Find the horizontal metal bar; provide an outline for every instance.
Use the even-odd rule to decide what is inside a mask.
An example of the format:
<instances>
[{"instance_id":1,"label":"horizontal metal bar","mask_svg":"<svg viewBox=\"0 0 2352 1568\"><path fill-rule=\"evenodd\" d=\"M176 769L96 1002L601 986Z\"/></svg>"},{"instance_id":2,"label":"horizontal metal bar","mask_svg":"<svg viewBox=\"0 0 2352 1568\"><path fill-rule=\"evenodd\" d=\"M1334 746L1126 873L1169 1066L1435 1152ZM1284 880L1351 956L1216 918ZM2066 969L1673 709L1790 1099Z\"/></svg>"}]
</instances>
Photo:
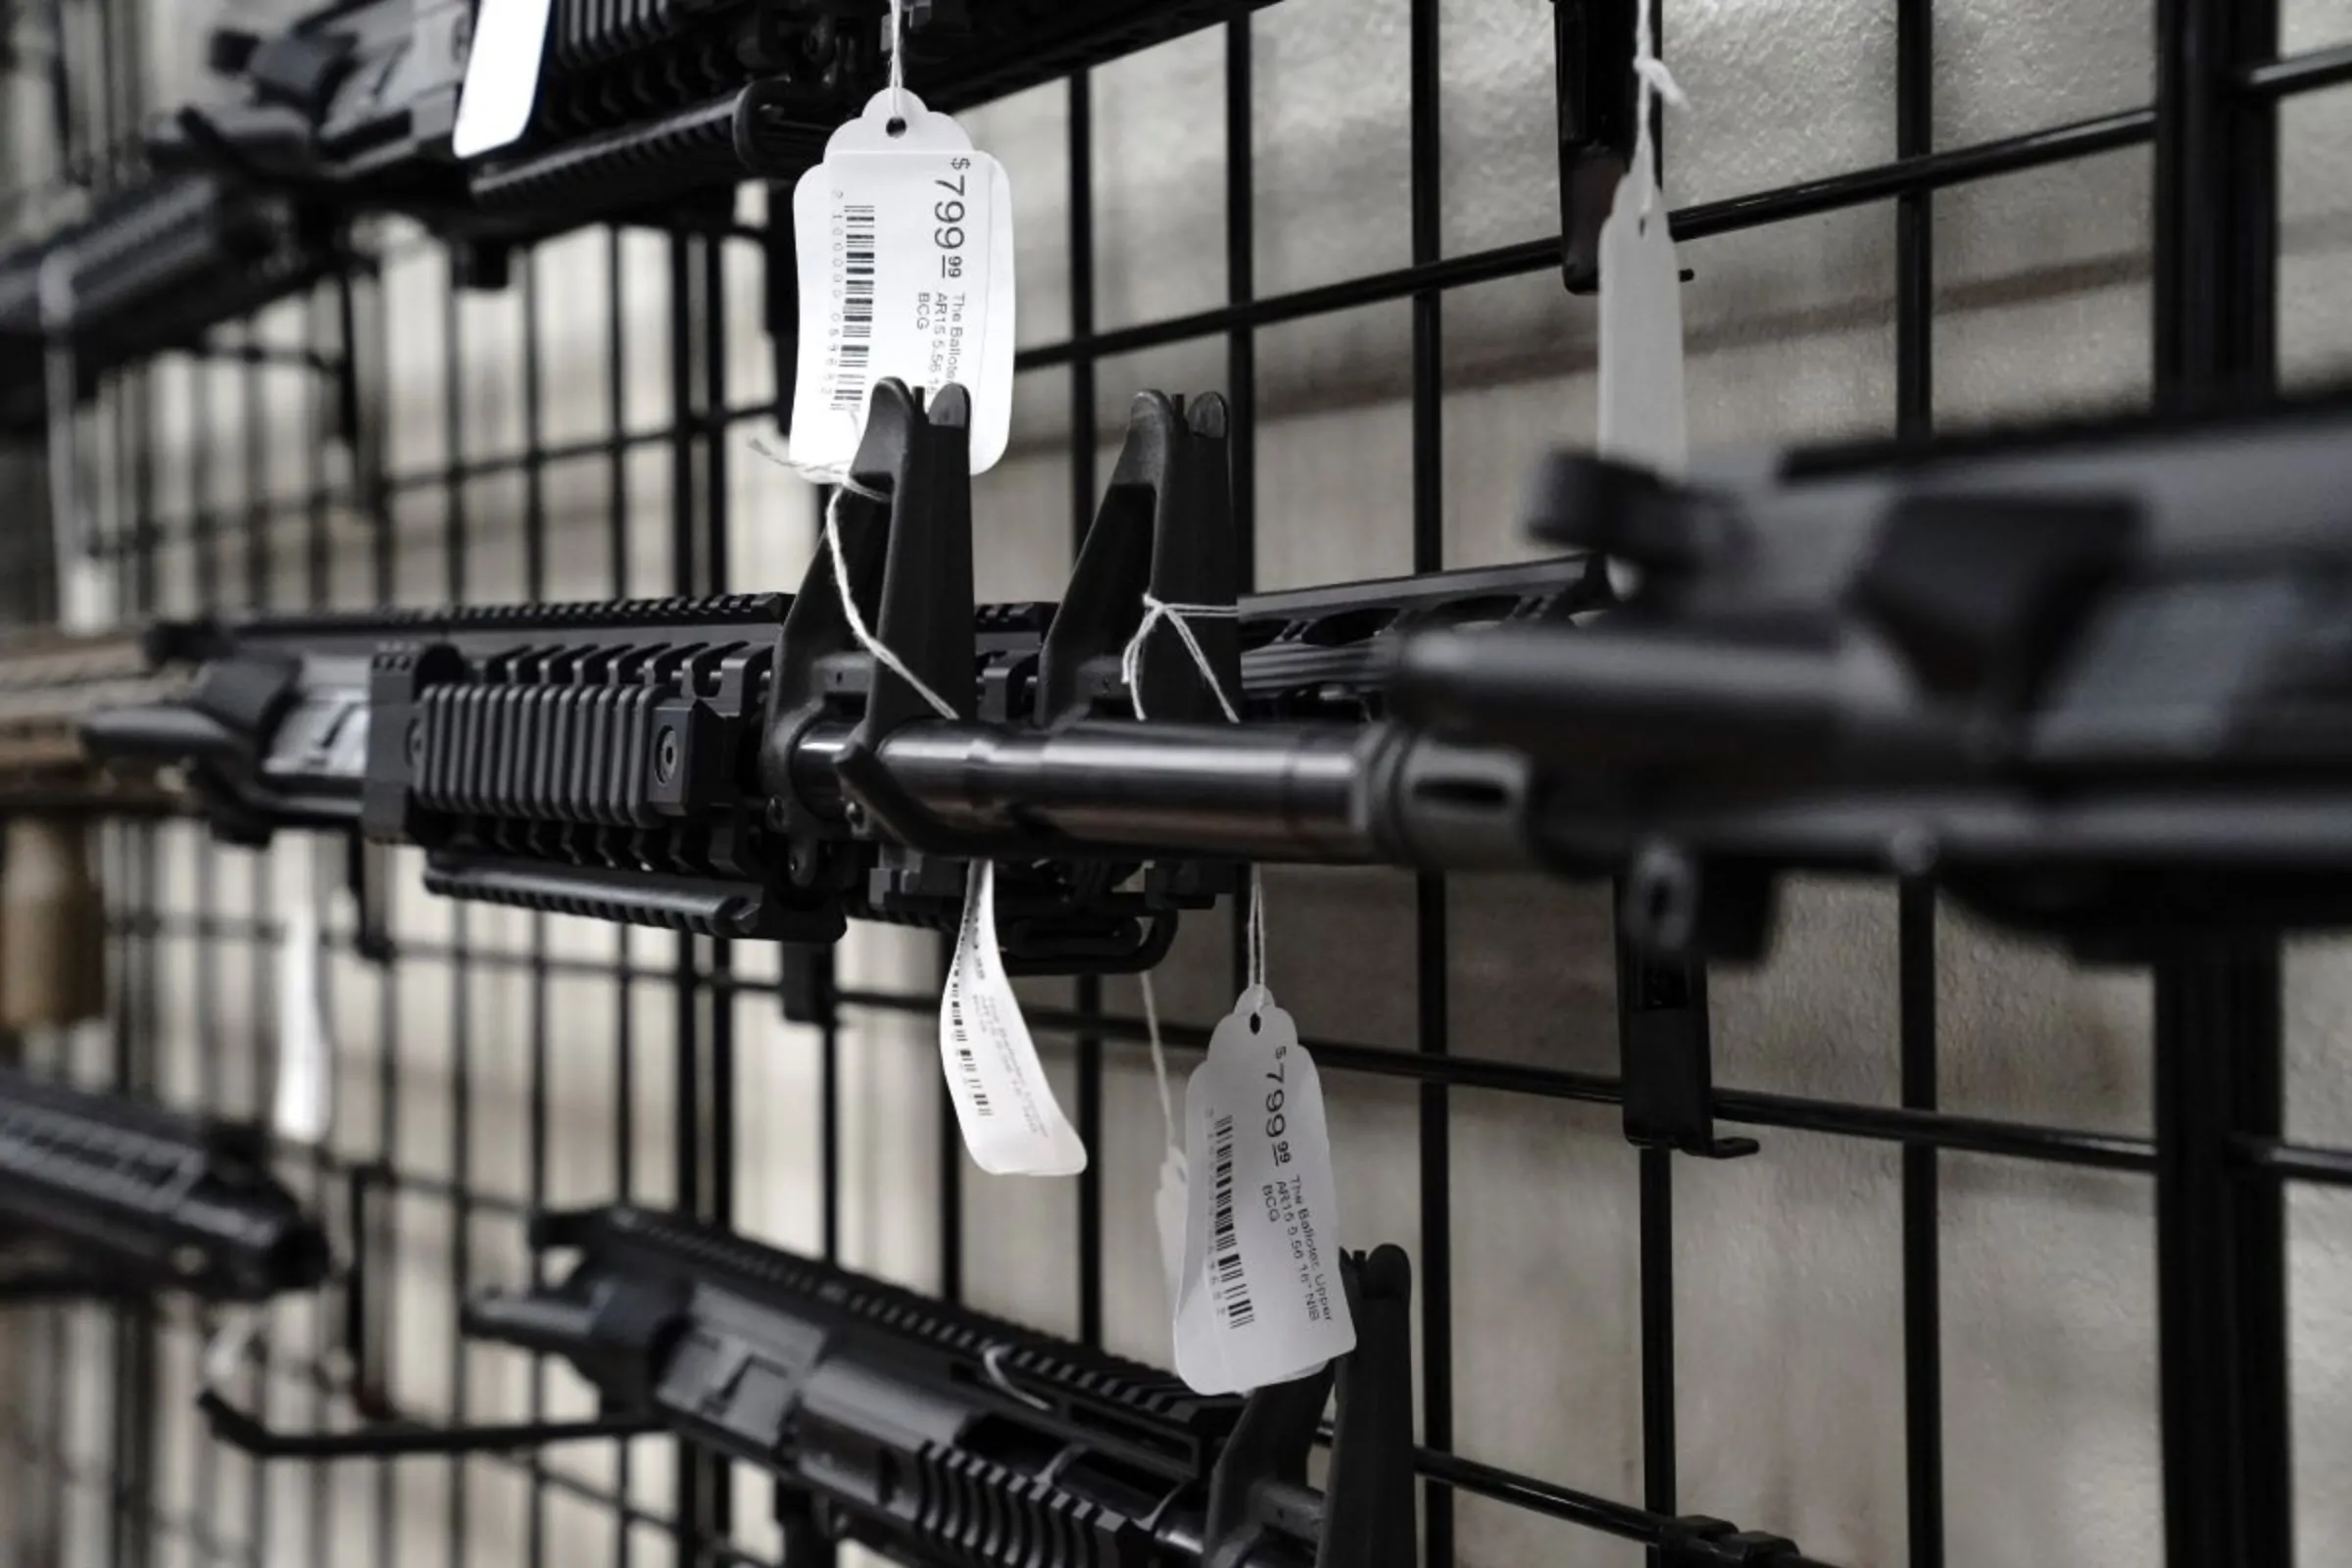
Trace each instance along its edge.
<instances>
[{"instance_id":1,"label":"horizontal metal bar","mask_svg":"<svg viewBox=\"0 0 2352 1568\"><path fill-rule=\"evenodd\" d=\"M2333 1186L2352 1186L2352 1151L2323 1148L2260 1139L2243 1139L2236 1146L2236 1153L2248 1165L2285 1179Z\"/></svg>"},{"instance_id":2,"label":"horizontal metal bar","mask_svg":"<svg viewBox=\"0 0 2352 1568\"><path fill-rule=\"evenodd\" d=\"M1753 1126L1767 1126L2080 1166L2153 1173L2155 1148L2150 1140L2062 1127L1975 1118L1889 1106L1873 1106L1736 1090L1716 1090L1712 1102L1718 1119Z\"/></svg>"},{"instance_id":3,"label":"horizontal metal bar","mask_svg":"<svg viewBox=\"0 0 2352 1568\"><path fill-rule=\"evenodd\" d=\"M1724 1121L2083 1167L2149 1173L2154 1169L2153 1145L2145 1139L2087 1130L1728 1089L1714 1093L1714 1114ZM1598 1104L1622 1103L1622 1084L1615 1076L1461 1055L1440 1057L1364 1044L1310 1036L1302 1041L1321 1066L1337 1070ZM681 979L671 969L468 948L464 956L473 965L660 984ZM1030 1027L1058 1035L1090 1034L1127 1044L1147 1041L1150 1033L1141 1017L1082 1015L1071 1009L1041 1007L1026 1011ZM115 929L275 940L275 922L159 915L109 922ZM837 999L841 1005L918 1014L937 1011L936 996L847 989ZM716 994L775 994L780 983L731 974L700 973L685 981ZM1161 1037L1170 1048L1205 1051L1208 1029L1162 1020ZM396 956L446 961L459 956L455 946L404 942L395 946ZM408 1181L413 1190L429 1193L429 1186ZM2338 1156L2352 1166L2352 1151Z\"/></svg>"},{"instance_id":4,"label":"horizontal metal bar","mask_svg":"<svg viewBox=\"0 0 2352 1568\"><path fill-rule=\"evenodd\" d=\"M1719 1120L2072 1165L2147 1172L2154 1170L2153 1146L2145 1140L2082 1130L1735 1090L1716 1090L1713 1110ZM1608 1105L1623 1102L1622 1082L1615 1077L1458 1055L1439 1057L1308 1037L1301 1041L1322 1067ZM1143 1020L1110 1015L1088 1018L1061 1009L1034 1008L1025 1013L1031 1027L1057 1033L1091 1032L1108 1040L1148 1039ZM936 999L847 990L838 999L842 1004L919 1012L937 1010ZM1205 1050L1209 1031L1162 1021L1162 1042L1179 1049Z\"/></svg>"},{"instance_id":5,"label":"horizontal metal bar","mask_svg":"<svg viewBox=\"0 0 2352 1568\"><path fill-rule=\"evenodd\" d=\"M2143 107L2115 114L1679 210L1670 215L1670 228L1677 239L1697 238L2023 171L2145 142L2154 134L2155 111ZM1037 347L1016 354L1016 369L1034 369L1066 364L1080 357L1107 357L1240 329L1252 328L1540 271L1559 266L1562 238L1556 235Z\"/></svg>"},{"instance_id":6,"label":"horizontal metal bar","mask_svg":"<svg viewBox=\"0 0 2352 1568\"><path fill-rule=\"evenodd\" d=\"M1463 1492L1504 1502L1623 1539L1654 1545L1661 1544L1670 1521L1665 1515L1499 1469L1452 1454L1417 1448L1415 1465L1420 1474ZM1828 1564L1801 1554L1771 1555L1768 1568L1831 1568Z\"/></svg>"},{"instance_id":7,"label":"horizontal metal bar","mask_svg":"<svg viewBox=\"0 0 2352 1568\"><path fill-rule=\"evenodd\" d=\"M2352 42L2252 66L2241 76L2240 85L2249 92L2259 95L2279 97L2306 92L2352 81Z\"/></svg>"}]
</instances>

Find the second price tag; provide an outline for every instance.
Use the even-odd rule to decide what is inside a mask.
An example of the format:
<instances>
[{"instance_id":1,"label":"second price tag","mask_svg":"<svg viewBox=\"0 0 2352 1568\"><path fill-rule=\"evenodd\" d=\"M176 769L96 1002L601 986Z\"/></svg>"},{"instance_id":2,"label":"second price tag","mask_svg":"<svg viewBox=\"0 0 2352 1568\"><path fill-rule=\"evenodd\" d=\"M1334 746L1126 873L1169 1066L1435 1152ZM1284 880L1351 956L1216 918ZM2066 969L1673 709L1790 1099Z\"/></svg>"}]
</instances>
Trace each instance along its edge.
<instances>
[{"instance_id":1,"label":"second price tag","mask_svg":"<svg viewBox=\"0 0 2352 1568\"><path fill-rule=\"evenodd\" d=\"M1185 1112L1188 1204L1174 1335L1175 1367L1188 1386L1203 1394L1240 1393L1304 1376L1354 1348L1355 1334L1341 1276L1336 1188L1318 1074L1289 1016L1262 988L1253 988L1214 1029L1206 1059L1188 1082Z\"/></svg>"},{"instance_id":2,"label":"second price tag","mask_svg":"<svg viewBox=\"0 0 2352 1568\"><path fill-rule=\"evenodd\" d=\"M1056 1101L1002 963L995 917L995 863L984 859L972 863L962 920L940 1009L940 1046L947 1086L967 1150L980 1167L991 1174L1070 1175L1085 1169L1088 1152Z\"/></svg>"}]
</instances>

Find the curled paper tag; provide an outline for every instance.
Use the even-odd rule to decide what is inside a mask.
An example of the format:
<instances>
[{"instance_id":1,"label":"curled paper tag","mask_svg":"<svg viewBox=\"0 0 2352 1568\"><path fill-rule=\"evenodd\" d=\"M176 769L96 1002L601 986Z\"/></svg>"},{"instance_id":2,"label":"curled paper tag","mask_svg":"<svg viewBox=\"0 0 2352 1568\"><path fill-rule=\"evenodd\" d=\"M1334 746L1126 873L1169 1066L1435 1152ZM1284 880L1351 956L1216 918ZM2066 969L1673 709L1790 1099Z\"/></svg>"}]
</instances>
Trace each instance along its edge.
<instances>
[{"instance_id":1,"label":"curled paper tag","mask_svg":"<svg viewBox=\"0 0 2352 1568\"><path fill-rule=\"evenodd\" d=\"M1354 1347L1355 1335L1340 1271L1339 1215L1319 1076L1291 1020L1262 987L1249 990L1214 1030L1206 1058L1188 1083L1185 1113L1189 1197L1174 1335L1175 1369L1190 1387L1203 1394L1240 1393L1308 1375Z\"/></svg>"},{"instance_id":2,"label":"curled paper tag","mask_svg":"<svg viewBox=\"0 0 2352 1568\"><path fill-rule=\"evenodd\" d=\"M884 89L830 138L824 160L799 179L793 200L802 315L788 459L801 472L818 478L846 473L861 435L875 379L894 376L927 395L952 382L963 386L971 397L970 471L983 473L1001 459L1008 438L1014 337L1013 214L1006 173L995 158L976 150L951 116L929 112L913 94Z\"/></svg>"},{"instance_id":3,"label":"curled paper tag","mask_svg":"<svg viewBox=\"0 0 2352 1568\"><path fill-rule=\"evenodd\" d=\"M313 1144L327 1135L331 1110L331 1053L324 1017L318 977L320 928L309 876L304 877L302 893L285 920L279 955L279 1030L272 1124L279 1136Z\"/></svg>"},{"instance_id":4,"label":"curled paper tag","mask_svg":"<svg viewBox=\"0 0 2352 1568\"><path fill-rule=\"evenodd\" d=\"M995 917L993 861L979 860L972 864L957 944L940 1005L940 1051L948 1089L967 1150L980 1168L993 1174L1070 1175L1085 1169L1088 1152L1058 1105L1001 962Z\"/></svg>"}]
</instances>

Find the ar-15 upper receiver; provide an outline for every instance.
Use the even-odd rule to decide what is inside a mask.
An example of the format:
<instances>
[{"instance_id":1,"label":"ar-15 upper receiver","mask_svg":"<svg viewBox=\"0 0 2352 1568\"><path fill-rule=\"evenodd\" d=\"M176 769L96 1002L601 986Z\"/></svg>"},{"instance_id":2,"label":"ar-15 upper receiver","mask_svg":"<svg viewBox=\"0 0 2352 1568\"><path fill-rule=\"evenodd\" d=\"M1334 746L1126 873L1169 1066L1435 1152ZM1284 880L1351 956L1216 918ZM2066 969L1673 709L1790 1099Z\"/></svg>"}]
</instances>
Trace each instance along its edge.
<instances>
[{"instance_id":1,"label":"ar-15 upper receiver","mask_svg":"<svg viewBox=\"0 0 2352 1568\"><path fill-rule=\"evenodd\" d=\"M1676 486L1583 456L1559 457L1543 471L1533 510L1537 536L1634 563L1645 580L1628 606L1576 635L1522 629L1475 642L1439 634L1409 644L1389 686L1395 713L1430 735L1505 749L1528 767L1528 835L1543 856L1567 869L1631 866L1627 914L1651 944L1745 955L1762 944L1771 873L1791 867L1922 873L2005 923L2130 955L2196 928L2331 926L2352 918L2352 407L2342 397L2237 414L2137 417L1923 443L1792 452L1767 463L1723 463Z\"/></svg>"},{"instance_id":2,"label":"ar-15 upper receiver","mask_svg":"<svg viewBox=\"0 0 2352 1568\"><path fill-rule=\"evenodd\" d=\"M951 926L961 908L966 858L999 859L999 926L1010 967L1049 972L1148 967L1167 949L1177 913L1234 888L1230 856L1301 854L1282 777L1261 771L1260 721L1280 716L1346 752L1378 705L1378 647L1415 627L1558 615L1606 602L1605 578L1585 560L1243 599L1237 618L1199 621L1202 651L1250 723L1230 726L1172 631L1150 639L1136 675L1150 723L1136 722L1120 657L1143 617L1146 590L1169 605L1234 605L1236 564L1222 401L1145 396L1062 603L974 608L963 397L952 388L926 412L895 381L879 388L856 477L887 503L847 494L839 505L844 568L864 616L920 681L957 705L958 719L943 724L906 681L869 657L849 630L828 555L819 552L799 594L228 622L158 631L158 653L205 665L186 697L95 713L84 732L100 754L181 761L219 830L249 841L285 826L362 827L370 837L426 846L429 887L456 896L738 936L830 942L853 916ZM1226 830L1204 858L1152 853L1165 836ZM1164 728L1205 739L1206 750L1179 758L1156 744ZM1297 779L1300 807L1316 808L1327 767ZM1180 800L1163 787L1176 766L1208 784Z\"/></svg>"},{"instance_id":3,"label":"ar-15 upper receiver","mask_svg":"<svg viewBox=\"0 0 2352 1568\"><path fill-rule=\"evenodd\" d=\"M533 1249L577 1250L578 1260L563 1283L469 1303L466 1333L564 1357L601 1393L609 1415L655 1416L686 1438L773 1473L790 1554L813 1541L857 1541L900 1561L965 1568L1398 1568L1415 1560L1407 1260L1393 1247L1343 1263L1358 1347L1332 1369L1239 1399L1196 1396L1162 1372L673 1216L622 1207L542 1217L532 1226ZM1306 1459L1336 1381L1339 1401L1328 1490L1306 1487Z\"/></svg>"},{"instance_id":4,"label":"ar-15 upper receiver","mask_svg":"<svg viewBox=\"0 0 2352 1568\"><path fill-rule=\"evenodd\" d=\"M885 78L889 5L871 0L551 0L529 124L515 144L461 161L450 140L473 41L473 0L337 0L270 37L232 29L217 35L213 62L239 89L230 102L183 107L150 131L149 154L170 167L215 167L332 191L346 205L408 213L471 245L471 275L495 281L503 246L609 218L728 217L735 184L747 177L791 178L817 160L827 138ZM932 0L907 7L908 84L935 108L957 111L1251 10L1268 0Z\"/></svg>"},{"instance_id":5,"label":"ar-15 upper receiver","mask_svg":"<svg viewBox=\"0 0 2352 1568\"><path fill-rule=\"evenodd\" d=\"M75 399L87 397L101 374L137 358L193 343L211 328L286 297L332 274L344 258L334 216L316 203L213 173L151 176L108 196L89 217L0 256L0 431L37 434L55 413L49 406L49 356L54 349L70 350Z\"/></svg>"},{"instance_id":6,"label":"ar-15 upper receiver","mask_svg":"<svg viewBox=\"0 0 2352 1568\"><path fill-rule=\"evenodd\" d=\"M0 1069L0 1231L9 1258L0 1269L0 1300L174 1290L214 1301L250 1302L321 1284L330 1256L323 1234L267 1170L267 1138L258 1126L188 1118L137 1101L82 1092Z\"/></svg>"},{"instance_id":7,"label":"ar-15 upper receiver","mask_svg":"<svg viewBox=\"0 0 2352 1568\"><path fill-rule=\"evenodd\" d=\"M1230 883L1229 858L1624 875L1634 939L1668 955L1751 956L1766 938L1775 873L1797 868L1932 872L1953 893L2011 925L2127 950L2209 923L2324 926L2352 920L2352 654L2339 602L2352 575L2352 414L2343 400L2236 416L2130 421L1715 466L1682 487L1580 456L1547 466L1535 511L1540 538L1588 553L1556 563L1467 578L1339 593L1305 636L1271 636L1295 612L1277 595L1247 602L1234 645L1203 620L1211 665L1240 671L1244 723L1226 723L1171 635L1154 638L1141 672L1149 722L1130 719L1117 661L1150 592L1165 603L1229 603L1214 548L1231 518L1197 505L1223 425L1217 404L1147 403L1059 612L969 612L969 517L957 392L924 410L885 387L858 464L841 518L848 576L882 638L931 690L961 698L947 719L849 637L823 556L795 600L473 613L510 642L497 654L436 632L375 663L364 774L370 831L432 844L445 890L729 931L823 940L846 914L946 917L969 857L1016 865L1040 919L1057 909L1132 966L1160 950L1100 920L1116 907L1153 922ZM259 794L263 821L289 819L284 731L237 706L260 664L242 655L217 662L201 693L230 799ZM689 648L670 636L575 638L549 617L684 627L716 615L762 631L688 638L709 672L680 678ZM192 722L186 708L106 715L90 731L106 748L145 745ZM1315 672L1326 633L1342 644L1336 693ZM304 659L279 658L273 691L302 689ZM1641 579L1622 603L1609 590L1604 560ZM266 649L266 628L238 628L226 648ZM1140 861L1158 862L1138 889L1116 884Z\"/></svg>"}]
</instances>

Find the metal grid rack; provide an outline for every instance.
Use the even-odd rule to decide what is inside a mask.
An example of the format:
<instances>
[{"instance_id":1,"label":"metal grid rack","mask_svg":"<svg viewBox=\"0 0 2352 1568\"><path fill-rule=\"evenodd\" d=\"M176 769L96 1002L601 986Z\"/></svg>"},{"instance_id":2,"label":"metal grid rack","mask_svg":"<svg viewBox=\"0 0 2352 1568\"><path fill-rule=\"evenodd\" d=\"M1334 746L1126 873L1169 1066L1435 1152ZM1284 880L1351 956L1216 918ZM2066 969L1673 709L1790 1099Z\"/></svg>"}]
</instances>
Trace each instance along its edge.
<instances>
[{"instance_id":1,"label":"metal grid rack","mask_svg":"<svg viewBox=\"0 0 2352 1568\"><path fill-rule=\"evenodd\" d=\"M2157 967L2153 1137L1954 1116L1937 1108L1936 907L1932 888L1904 886L1899 903L1899 1108L1726 1090L1713 1096L1720 1121L1899 1144L1908 1539L1912 1568L1945 1562L1937 1224L1940 1150L2140 1173L2156 1182L2165 1560L2179 1568L2292 1561L2283 1185L2291 1180L2352 1185L2352 1152L2283 1143L2278 950L2268 940L2180 954ZM2134 145L2154 146L2156 385L2172 401L2275 378L2277 107L2284 96L2352 79L2352 47L2279 60L2276 6L2244 0L2155 0L2158 80L2149 106L1966 147L1932 144L1932 0L1894 0L1899 47L1897 140L1884 165L1675 211L1672 226L1685 242L1841 208L1888 203L1896 233L1896 423L1913 434L1933 424L1933 195L1949 186ZM1020 355L1022 374L1068 378L1073 537L1097 503L1095 374L1102 359L1180 341L1223 340L1245 565L1253 558L1255 334L1272 325L1385 301L1411 309L1412 564L1444 566L1441 369L1447 290L1562 266L1562 237L1451 256L1440 247L1440 6L1410 0L1410 266L1290 293L1260 295L1253 280L1250 22L1225 25L1226 305L1105 331L1096 321L1089 77L1068 81L1070 337ZM545 440L532 269L518 268L526 448L513 460L466 461L463 398L447 399L448 465L382 476L391 494L440 508L446 597L466 598L468 482L519 473L526 593L548 577L545 472L559 462L607 466L614 595L727 590L729 432L774 412L728 399L721 249L771 241L735 232L669 236L667 364L628 363L623 351L624 246L612 235L606 433L566 444ZM1412 1052L1309 1038L1324 1071L1382 1075L1417 1085L1421 1232L1410 1243L1418 1274L1425 1562L1450 1568L1457 1491L1496 1498L1658 1548L1678 1515L1707 1508L1677 1490L1673 1150L1639 1148L1642 1494L1637 1503L1497 1470L1453 1454L1451 1098L1458 1088L1618 1104L1618 1078L1458 1055L1448 1035L1447 884L1425 876L1417 882ZM724 1224L735 1210L736 997L778 987L736 974L726 943L635 934L612 964L556 956L538 917L525 955L471 950L462 909L449 945L402 944L379 990L385 1039L395 1036L401 972L440 964L462 1000L468 971L519 967L528 983L528 1053L532 1194L545 1190L551 984L609 984L623 1023L612 1150L619 1198L640 1190L628 1003L652 989L675 1009L673 1185L679 1208ZM125 1308L112 1317L109 1387L48 1375L20 1405L15 1448L30 1487L59 1494L75 1478L60 1435L90 1418L74 1402L103 1398L109 1439L104 1544L89 1560L147 1563L176 1538L182 1561L239 1561L212 1529L213 1456L199 1449L193 1517L159 1513L153 1380L160 1337L198 1331L177 1317ZM176 931L202 944L197 994L203 1095L216 1102L228 1069L209 976L238 957L264 967L272 926L261 871L209 849L200 855L194 921L158 910L153 830L118 827L109 838L118 951L113 1073L127 1087L153 1081L147 1042L163 1010L156 941ZM260 450L199 452L196 487L243 495L180 518L157 515L144 378L133 374L109 403L118 491L140 525L106 542L127 613L155 608L159 551L187 547L204 604L267 604L275 575ZM666 1537L680 1561L739 1562L724 1466L680 1449L673 1513L652 1514L630 1501L624 1485L601 1492L526 1459L454 1458L448 1464L527 1463L535 1499L559 1490L612 1511L615 1563ZM936 995L836 989L824 955L789 960L784 985L815 1009L826 1097L819 1148L826 1255L841 1242L840 1028L859 1010L928 1012ZM467 1218L514 1212L466 1183L467 1105L454 1099L455 1181L400 1169L396 1056L380 1061L379 1184L405 1201L448 1205L458 1290L468 1284ZM466 1489L454 1485L444 1519L397 1518L388 1463L366 1531L327 1517L326 1489L310 1488L312 1558L386 1565L419 1532L464 1560ZM139 6L97 4L82 54L98 114L70 155L82 165L138 119ZM1076 1124L1092 1144L1102 1127L1104 1055L1142 1041L1142 1020L1105 1009L1099 980L1079 979L1066 1007L1031 1010L1034 1027L1076 1043ZM1102 1336L1104 1208L1099 1168L1077 1178L1078 1333ZM938 1108L941 1282L951 1298L964 1282L962 1164L945 1097ZM316 442L299 513L307 605L327 602L331 489ZM629 513L628 458L665 451L673 493L665 519ZM624 377L666 376L671 417L659 431L626 428ZM331 290L314 302L309 358L329 361L350 346ZM630 534L665 526L670 569L662 581L630 575ZM24 1315L50 1369L69 1363L67 1313ZM370 1164L290 1150L326 1193ZM393 598L394 545L387 527L374 539L372 596ZM461 1001L446 1021L461 1078L478 1030ZM222 915L219 891L253 875L254 918ZM314 1422L335 1414L312 1368L278 1368L309 1381ZM284 368L242 355L251 392ZM452 295L436 327L454 348L460 317ZM258 1470L253 1542L270 1537ZM1177 1028L1170 1043L1199 1049L1206 1033Z\"/></svg>"}]
</instances>

